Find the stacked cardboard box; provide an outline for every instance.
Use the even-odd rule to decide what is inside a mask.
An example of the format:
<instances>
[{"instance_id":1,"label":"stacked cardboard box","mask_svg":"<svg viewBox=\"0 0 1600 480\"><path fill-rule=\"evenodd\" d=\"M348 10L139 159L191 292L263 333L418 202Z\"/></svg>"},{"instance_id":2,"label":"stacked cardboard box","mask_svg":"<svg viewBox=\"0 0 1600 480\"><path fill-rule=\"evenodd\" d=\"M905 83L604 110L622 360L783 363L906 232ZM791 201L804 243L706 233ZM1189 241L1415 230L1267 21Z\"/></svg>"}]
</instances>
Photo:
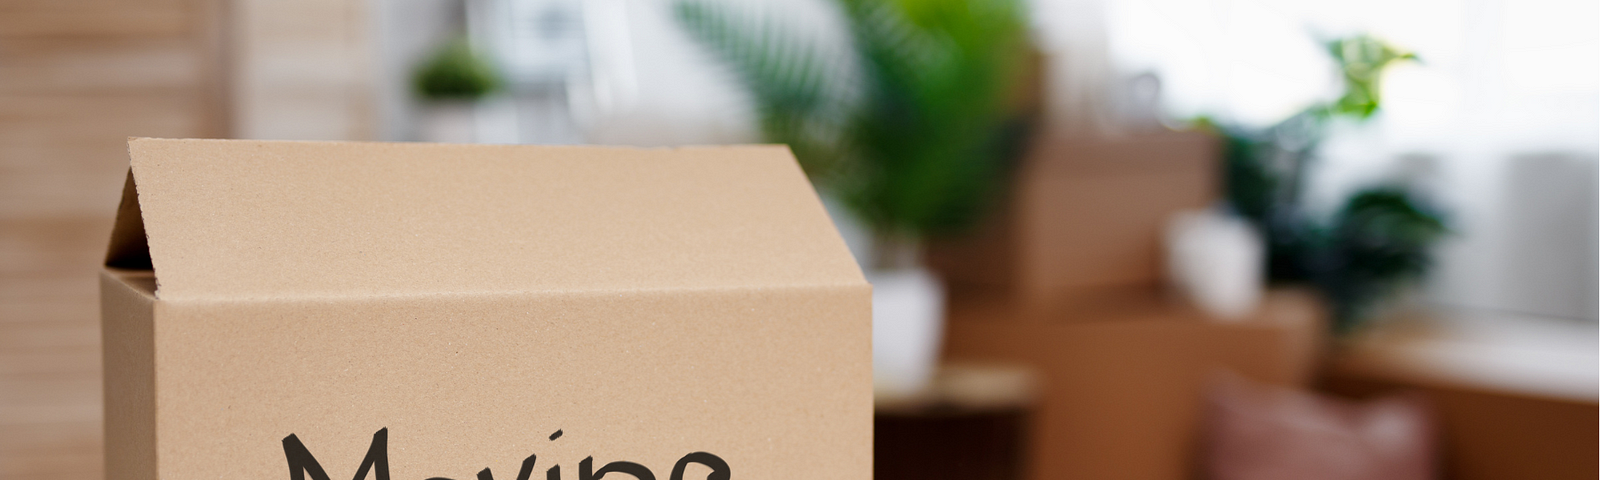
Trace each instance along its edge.
<instances>
[{"instance_id":1,"label":"stacked cardboard box","mask_svg":"<svg viewBox=\"0 0 1600 480\"><path fill-rule=\"evenodd\" d=\"M1272 291L1252 317L1228 323L1214 321L1163 291L1161 237L1166 220L1177 211L1210 207L1216 200L1217 147L1211 137L1191 132L1116 139L1046 137L1023 162L1011 197L992 222L973 237L937 245L930 250L930 262L945 275L951 292L950 321L945 354L951 359L1024 362L1041 371L1043 388L1030 445L1028 473L1035 479L1093 478L1178 479L1191 477L1197 457L1200 401L1208 378L1219 370L1231 370L1269 384L1301 385L1309 380L1323 322L1315 296L1299 291Z\"/></svg>"},{"instance_id":2,"label":"stacked cardboard box","mask_svg":"<svg viewBox=\"0 0 1600 480\"><path fill-rule=\"evenodd\" d=\"M1012 192L996 215L973 236L934 245L929 260L958 293L988 292L1007 296L1009 301L1037 312L1091 307L1109 298L1146 297L1162 283L1160 233L1166 221L1178 211L1208 208L1217 198L1217 144L1210 135L1188 132L1117 138L1077 137L1047 137L1038 142L1020 165Z\"/></svg>"},{"instance_id":3,"label":"stacked cardboard box","mask_svg":"<svg viewBox=\"0 0 1600 480\"><path fill-rule=\"evenodd\" d=\"M864 479L871 477L870 289L792 156L780 146L669 149L132 139L132 171L102 277L107 469L112 479L228 478L313 478L479 478L600 478L613 471L641 479L715 478Z\"/></svg>"}]
</instances>

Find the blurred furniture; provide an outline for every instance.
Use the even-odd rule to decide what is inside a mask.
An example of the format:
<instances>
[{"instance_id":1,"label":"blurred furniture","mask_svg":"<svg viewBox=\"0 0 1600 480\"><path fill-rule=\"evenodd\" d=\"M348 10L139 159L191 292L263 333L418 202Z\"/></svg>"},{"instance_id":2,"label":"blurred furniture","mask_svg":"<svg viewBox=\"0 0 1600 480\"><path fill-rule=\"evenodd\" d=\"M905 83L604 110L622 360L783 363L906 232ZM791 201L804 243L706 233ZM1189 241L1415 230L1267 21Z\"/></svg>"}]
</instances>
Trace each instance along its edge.
<instances>
[{"instance_id":1,"label":"blurred furniture","mask_svg":"<svg viewBox=\"0 0 1600 480\"><path fill-rule=\"evenodd\" d=\"M936 374L931 387L919 396L886 402L880 398L875 417L874 478L881 480L1021 480L1024 476L1029 424L1036 407L1037 378L1033 370L1016 365L957 362L942 365Z\"/></svg>"},{"instance_id":2,"label":"blurred furniture","mask_svg":"<svg viewBox=\"0 0 1600 480\"><path fill-rule=\"evenodd\" d=\"M0 479L102 479L101 374L96 279L127 167L127 136L215 137L229 132L221 23L223 2L204 0L29 0L0 3Z\"/></svg>"},{"instance_id":3,"label":"blurred furniture","mask_svg":"<svg viewBox=\"0 0 1600 480\"><path fill-rule=\"evenodd\" d=\"M1600 417L1595 324L1587 322L1454 312L1443 315L1401 315L1340 344L1319 384L1323 391L1363 399L1396 391L1420 391L1430 400L1440 427L1443 478L1462 480L1538 479L1592 479L1600 477L1600 439L1595 432Z\"/></svg>"},{"instance_id":4,"label":"blurred furniture","mask_svg":"<svg viewBox=\"0 0 1600 480\"><path fill-rule=\"evenodd\" d=\"M1317 297L1298 290L1272 291L1247 319L1225 323L1214 321L1163 290L1162 236L1168 219L1180 211L1210 207L1217 196L1218 149L1214 139L1201 133L1167 133L1119 137L1043 136L1022 161L1011 194L992 223L971 237L930 245L929 262L946 277L950 294L945 356L953 360L1017 362L1039 370L1043 387L1030 431L1028 479L1190 479L1196 470L1203 385L1220 370L1230 370L1261 383L1299 387L1310 380L1326 323Z\"/></svg>"},{"instance_id":5,"label":"blurred furniture","mask_svg":"<svg viewBox=\"0 0 1600 480\"><path fill-rule=\"evenodd\" d=\"M1291 386L1303 385L1310 377L1325 326L1321 307L1313 296L1297 290L1272 291L1254 316L1234 323L1217 323L1184 304L1153 299L1127 301L1121 308L1103 305L1104 315L1091 320L1043 319L1016 314L1007 300L953 297L945 353L951 359L1012 361L1029 365L1041 371L1043 389L1030 443L1030 478L1041 480L1085 478L1150 479L1186 479L1195 471L1204 384L1213 375L1224 368L1259 382Z\"/></svg>"},{"instance_id":6,"label":"blurred furniture","mask_svg":"<svg viewBox=\"0 0 1600 480\"><path fill-rule=\"evenodd\" d=\"M1200 452L1199 478L1210 480L1437 480L1437 430L1429 403L1419 395L1409 392L1363 401L1347 401L1303 389L1265 386L1226 374L1208 383Z\"/></svg>"},{"instance_id":7,"label":"blurred furniture","mask_svg":"<svg viewBox=\"0 0 1600 480\"><path fill-rule=\"evenodd\" d=\"M1174 212L1211 207L1217 196L1218 147L1213 136L1195 132L1168 132L1118 137L1098 137L1046 134L1038 139L1019 166L1010 193L990 222L970 237L930 245L928 260L954 290L982 290L1007 297L1033 314L1087 307L1110 297L1144 297L1162 282L1161 232Z\"/></svg>"}]
</instances>

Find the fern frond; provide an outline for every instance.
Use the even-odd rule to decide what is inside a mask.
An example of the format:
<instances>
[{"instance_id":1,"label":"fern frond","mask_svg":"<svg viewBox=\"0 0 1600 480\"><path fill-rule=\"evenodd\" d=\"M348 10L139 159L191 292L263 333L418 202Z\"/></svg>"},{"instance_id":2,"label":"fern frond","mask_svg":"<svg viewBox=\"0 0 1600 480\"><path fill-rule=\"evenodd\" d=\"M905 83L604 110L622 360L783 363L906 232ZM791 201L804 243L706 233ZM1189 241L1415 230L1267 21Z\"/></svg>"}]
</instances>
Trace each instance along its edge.
<instances>
[{"instance_id":1,"label":"fern frond","mask_svg":"<svg viewBox=\"0 0 1600 480\"><path fill-rule=\"evenodd\" d=\"M748 14L739 15L725 6L694 0L685 0L674 4L675 14L696 40L712 49L735 73L754 98L764 133L768 140L789 144L809 174L816 178L829 176L837 166L846 142L846 126L850 121L846 87L839 84L843 68L840 60L824 57L813 44L801 41L770 17L755 19Z\"/></svg>"},{"instance_id":2,"label":"fern frond","mask_svg":"<svg viewBox=\"0 0 1600 480\"><path fill-rule=\"evenodd\" d=\"M972 224L997 187L1026 127L1006 103L1026 50L1025 16L1019 0L837 0L847 20L854 52L844 55L820 55L814 44L797 41L788 29L769 18L755 20L704 0L677 0L674 13L694 38L711 49L738 75L756 101L766 139L790 144L810 174L881 234L916 237L950 232Z\"/></svg>"}]
</instances>

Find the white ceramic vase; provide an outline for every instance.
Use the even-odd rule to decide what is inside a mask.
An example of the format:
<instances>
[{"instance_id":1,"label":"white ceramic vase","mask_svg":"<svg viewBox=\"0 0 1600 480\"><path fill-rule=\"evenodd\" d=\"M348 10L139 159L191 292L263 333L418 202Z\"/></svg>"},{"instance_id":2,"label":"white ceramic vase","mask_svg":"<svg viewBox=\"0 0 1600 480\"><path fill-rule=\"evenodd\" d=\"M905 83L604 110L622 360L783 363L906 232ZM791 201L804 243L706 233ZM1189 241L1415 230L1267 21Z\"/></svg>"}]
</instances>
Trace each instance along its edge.
<instances>
[{"instance_id":1,"label":"white ceramic vase","mask_svg":"<svg viewBox=\"0 0 1600 480\"><path fill-rule=\"evenodd\" d=\"M873 366L875 391L880 397L889 399L911 397L925 391L936 370L944 328L945 292L942 284L932 272L922 267L903 268L871 271L867 276L873 287Z\"/></svg>"},{"instance_id":2,"label":"white ceramic vase","mask_svg":"<svg viewBox=\"0 0 1600 480\"><path fill-rule=\"evenodd\" d=\"M1169 278L1197 306L1213 318L1221 320L1239 320L1253 312L1263 296L1266 254L1264 241L1251 224L1243 219L1213 210L1176 214L1169 222L1166 241Z\"/></svg>"},{"instance_id":3,"label":"white ceramic vase","mask_svg":"<svg viewBox=\"0 0 1600 480\"><path fill-rule=\"evenodd\" d=\"M427 142L450 143L473 143L477 141L477 110L475 102L465 101L432 101L419 105L418 126L419 140Z\"/></svg>"}]
</instances>

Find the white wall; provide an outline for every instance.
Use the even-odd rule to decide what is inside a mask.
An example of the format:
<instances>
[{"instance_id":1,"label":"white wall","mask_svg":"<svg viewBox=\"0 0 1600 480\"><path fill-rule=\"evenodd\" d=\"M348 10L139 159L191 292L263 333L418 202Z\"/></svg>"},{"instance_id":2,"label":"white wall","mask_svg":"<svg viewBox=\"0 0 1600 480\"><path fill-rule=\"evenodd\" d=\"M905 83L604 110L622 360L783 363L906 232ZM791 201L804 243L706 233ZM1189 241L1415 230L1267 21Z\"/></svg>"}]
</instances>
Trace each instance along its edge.
<instances>
[{"instance_id":1,"label":"white wall","mask_svg":"<svg viewBox=\"0 0 1600 480\"><path fill-rule=\"evenodd\" d=\"M1098 121L1115 79L1147 70L1161 74L1169 112L1177 118L1209 113L1265 125L1338 91L1332 65L1314 35L1333 36L1368 30L1417 51L1426 63L1396 67L1386 79L1386 110L1365 127L1343 126L1325 150L1309 192L1313 206L1328 213L1353 189L1396 174L1418 177L1450 210L1458 233L1444 247L1428 298L1440 305L1594 320L1600 267L1596 252L1595 175L1600 125L1600 34L1593 26L1597 2L1554 0L1311 0L1034 0L1036 40L1054 60L1048 79L1049 117L1066 126ZM593 84L573 103L587 142L646 146L757 141L751 106L729 72L689 38L671 16L671 0L587 0L596 20L589 23ZM436 12L451 0L379 2L385 29L383 137L396 138L403 132L406 88L412 62L438 31ZM728 0L729 4L763 15L771 14L841 49L841 25L830 1Z\"/></svg>"},{"instance_id":2,"label":"white wall","mask_svg":"<svg viewBox=\"0 0 1600 480\"><path fill-rule=\"evenodd\" d=\"M1353 189L1399 175L1420 180L1449 211L1457 232L1440 251L1438 269L1428 289L1428 299L1442 306L1596 320L1600 261L1597 257L1596 169L1600 119L1600 29L1595 28L1600 2L1565 0L1294 0L1185 1L1181 0L1105 0L1113 65L1124 71L1151 70L1162 74L1170 112L1179 117L1208 113L1265 126L1338 91L1334 67L1315 39L1366 31L1418 52L1424 62L1395 67L1385 79L1385 109L1367 126L1341 125L1322 153L1307 194L1316 211L1329 214Z\"/></svg>"}]
</instances>

